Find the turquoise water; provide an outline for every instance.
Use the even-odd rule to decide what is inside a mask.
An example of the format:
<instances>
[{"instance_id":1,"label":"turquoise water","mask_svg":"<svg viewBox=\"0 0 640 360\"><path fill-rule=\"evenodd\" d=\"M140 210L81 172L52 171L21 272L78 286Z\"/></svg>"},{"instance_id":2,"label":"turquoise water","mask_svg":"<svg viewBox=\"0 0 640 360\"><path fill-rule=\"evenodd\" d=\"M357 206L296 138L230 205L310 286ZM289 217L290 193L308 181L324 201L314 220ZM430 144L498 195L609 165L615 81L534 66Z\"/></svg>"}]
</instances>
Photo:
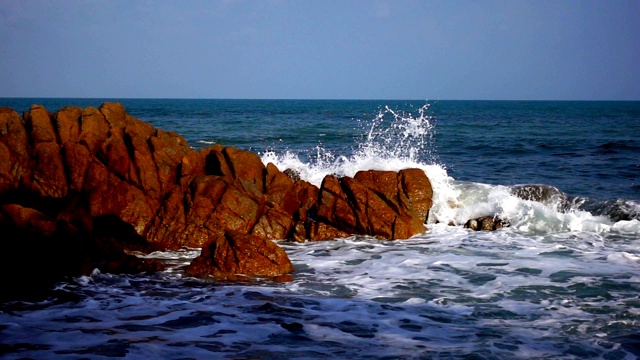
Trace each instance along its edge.
<instances>
[{"instance_id":1,"label":"turquoise water","mask_svg":"<svg viewBox=\"0 0 640 360\"><path fill-rule=\"evenodd\" d=\"M296 244L281 243L296 267L293 283L236 285L205 282L183 277L181 267L199 253L197 249L150 254L168 263L171 269L158 275L118 276L97 273L60 284L48 302L0 304L0 356L11 359L24 357L43 358L276 358L573 359L636 359L640 351L640 102L396 101L254 100L166 100L120 99L128 113L159 128L183 135L196 150L217 143L252 150L281 169L294 168L306 179L317 184L325 174L353 175L357 170L373 168L396 170L405 167L422 167L434 184L434 206L427 223L428 231L409 240L386 242L359 236L328 242ZM528 201L512 196L513 185L542 183L566 194L565 203ZM24 112L35 102L53 111L65 105L98 106L107 99L0 99L0 104ZM511 227L494 232L474 232L448 223L460 224L472 217L495 214L509 220Z\"/></svg>"}]
</instances>

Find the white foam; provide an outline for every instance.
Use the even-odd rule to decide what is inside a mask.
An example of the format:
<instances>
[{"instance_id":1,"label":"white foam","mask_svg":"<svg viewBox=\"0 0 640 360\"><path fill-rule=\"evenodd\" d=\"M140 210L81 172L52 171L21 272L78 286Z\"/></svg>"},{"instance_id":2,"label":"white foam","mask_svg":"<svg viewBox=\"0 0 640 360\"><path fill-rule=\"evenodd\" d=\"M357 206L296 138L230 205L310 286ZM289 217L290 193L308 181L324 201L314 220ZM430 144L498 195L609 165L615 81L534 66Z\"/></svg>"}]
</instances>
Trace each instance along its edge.
<instances>
[{"instance_id":1,"label":"white foam","mask_svg":"<svg viewBox=\"0 0 640 360\"><path fill-rule=\"evenodd\" d=\"M434 203L430 218L431 222L452 223L458 225L464 224L467 220L483 216L496 216L509 222L511 227L525 233L536 234L544 234L552 232L565 231L603 233L610 232L612 228L619 232L635 233L639 227L637 222L619 222L615 227L613 222L604 216L596 216L586 211L574 210L562 212L557 209L557 205L522 199L512 194L508 187L466 182L460 182L452 179L448 179L438 190L446 193L434 195Z\"/></svg>"},{"instance_id":2,"label":"white foam","mask_svg":"<svg viewBox=\"0 0 640 360\"><path fill-rule=\"evenodd\" d=\"M318 144L308 155L314 160L308 162L302 161L298 155L290 151L279 153L272 151L266 151L260 156L265 164L271 162L281 170L288 169L296 170L302 179L307 181L319 187L325 176L332 174L340 176L354 176L359 170L374 170L397 171L408 168L419 168L425 171L433 183L434 190L448 181L445 168L440 165L422 163L419 159L429 158L430 147L433 128L432 117L427 115L429 105L427 103L414 114L396 111L388 107L381 110L375 118L369 121L360 121L364 131L363 142L358 143L351 156L337 155Z\"/></svg>"},{"instance_id":3,"label":"white foam","mask_svg":"<svg viewBox=\"0 0 640 360\"><path fill-rule=\"evenodd\" d=\"M636 234L640 234L640 220L636 219L627 221L623 220L617 222L611 227L612 231L623 234L632 235Z\"/></svg>"},{"instance_id":4,"label":"white foam","mask_svg":"<svg viewBox=\"0 0 640 360\"><path fill-rule=\"evenodd\" d=\"M536 234L563 231L605 233L613 230L619 233L632 234L638 233L640 226L637 221L614 223L604 216L595 216L588 212L573 209L564 213L557 202L545 203L521 199L512 194L508 187L469 182L456 181L448 175L445 167L436 163L426 163L420 159L433 159L430 153L434 128L432 118L427 115L428 105L424 105L416 114L398 112L388 107L381 110L373 120L361 122L364 131L363 142L358 145L350 156L337 155L319 145L313 151L308 162L302 161L298 155L290 151L279 153L268 151L262 154L263 163L272 163L282 170L289 168L297 171L302 179L319 186L326 175L333 174L340 176L354 176L359 170L380 170L397 171L408 168L421 168L430 180L434 193L433 204L427 222L462 225L470 219L482 216L497 216L509 222L512 228L525 233Z\"/></svg>"},{"instance_id":5,"label":"white foam","mask_svg":"<svg viewBox=\"0 0 640 360\"><path fill-rule=\"evenodd\" d=\"M621 252L617 253L612 253L607 256L607 261L618 264L629 265L640 265L640 256L636 255L626 252Z\"/></svg>"}]
</instances>

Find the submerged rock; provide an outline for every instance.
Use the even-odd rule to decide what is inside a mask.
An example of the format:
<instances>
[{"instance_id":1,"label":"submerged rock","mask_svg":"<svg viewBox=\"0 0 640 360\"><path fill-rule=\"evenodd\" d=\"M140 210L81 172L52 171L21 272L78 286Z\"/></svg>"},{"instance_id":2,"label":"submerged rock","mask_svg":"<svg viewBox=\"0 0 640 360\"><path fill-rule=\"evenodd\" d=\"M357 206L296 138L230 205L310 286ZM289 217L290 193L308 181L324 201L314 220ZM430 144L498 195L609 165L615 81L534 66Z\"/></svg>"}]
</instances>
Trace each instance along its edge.
<instances>
[{"instance_id":1,"label":"submerged rock","mask_svg":"<svg viewBox=\"0 0 640 360\"><path fill-rule=\"evenodd\" d=\"M508 227L509 225L508 221L499 218L494 216L484 216L474 219L470 219L465 223L464 227L476 231L492 231L497 230L504 227Z\"/></svg>"},{"instance_id":2,"label":"submerged rock","mask_svg":"<svg viewBox=\"0 0 640 360\"><path fill-rule=\"evenodd\" d=\"M525 185L518 185L511 187L510 191L514 195L524 200L540 202L557 210L563 212L570 210L572 203L567 195L557 188L549 185L531 184Z\"/></svg>"}]
</instances>

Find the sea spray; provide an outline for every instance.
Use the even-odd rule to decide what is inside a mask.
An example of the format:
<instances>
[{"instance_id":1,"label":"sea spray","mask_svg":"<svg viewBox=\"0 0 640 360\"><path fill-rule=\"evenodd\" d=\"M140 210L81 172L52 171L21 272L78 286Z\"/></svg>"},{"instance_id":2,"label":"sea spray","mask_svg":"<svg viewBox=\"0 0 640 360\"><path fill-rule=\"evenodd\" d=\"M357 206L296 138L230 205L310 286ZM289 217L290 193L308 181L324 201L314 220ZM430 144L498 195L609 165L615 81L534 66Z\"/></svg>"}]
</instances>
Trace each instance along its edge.
<instances>
[{"instance_id":1,"label":"sea spray","mask_svg":"<svg viewBox=\"0 0 640 360\"><path fill-rule=\"evenodd\" d=\"M430 105L426 104L418 109L417 114L391 109L388 105L380 109L378 113L373 119L363 120L357 120L358 128L353 130L360 133L360 141L355 144L348 145L339 153L327 149L320 143L312 149L296 153L290 150L278 153L273 150L266 151L261 155L264 163L272 162L282 170L289 168L298 171L303 179L319 186L322 180L326 175L333 174L340 176L353 176L359 170L387 170L396 171L406 168L416 167L420 168L443 167L432 162L436 155L432 153L433 145L433 117L426 114ZM300 160L303 158L311 159L307 162Z\"/></svg>"},{"instance_id":2,"label":"sea spray","mask_svg":"<svg viewBox=\"0 0 640 360\"><path fill-rule=\"evenodd\" d=\"M467 220L483 216L496 216L510 222L512 230L534 234L569 231L608 232L612 230L625 233L640 233L640 227L633 221L614 226L615 222L604 214L594 213L580 208L586 200L576 197L568 201L560 190L549 186L539 185L559 192L557 197L537 201L515 196L511 187L456 180L448 175L445 165L439 163L435 143L435 117L429 114L428 102L414 112L395 110L388 106L381 107L373 118L357 120L360 141L339 153L335 150L331 151L319 144L303 153L286 150L280 153L270 149L261 154L263 163L272 163L282 170L291 169L297 171L302 179L319 186L326 175L351 176L361 170L376 170L397 171L407 168L418 168L424 170L431 182L434 193L433 205L427 220L429 224L442 223L453 225L463 225ZM624 206L627 214L637 212L637 203L619 201L614 205ZM611 209L612 205L608 204L604 212ZM302 158L310 159L303 162Z\"/></svg>"},{"instance_id":3,"label":"sea spray","mask_svg":"<svg viewBox=\"0 0 640 360\"><path fill-rule=\"evenodd\" d=\"M319 187L325 176L332 174L340 176L354 176L359 170L376 170L397 171L408 168L420 168L427 174L434 190L434 209L431 214L446 213L459 195L459 191L451 187L452 179L447 174L446 168L437 162L434 143L434 117L428 114L429 104L424 104L414 113L392 109L388 105L380 109L373 119L357 119L360 142L347 149L343 149L344 154L337 154L324 148L321 144L303 154L289 150L279 153L273 150L266 151L261 155L264 163L272 163L282 170L292 169L298 172L301 178ZM429 222L437 221L437 217L431 216ZM301 160L301 158L309 158L308 162Z\"/></svg>"}]
</instances>

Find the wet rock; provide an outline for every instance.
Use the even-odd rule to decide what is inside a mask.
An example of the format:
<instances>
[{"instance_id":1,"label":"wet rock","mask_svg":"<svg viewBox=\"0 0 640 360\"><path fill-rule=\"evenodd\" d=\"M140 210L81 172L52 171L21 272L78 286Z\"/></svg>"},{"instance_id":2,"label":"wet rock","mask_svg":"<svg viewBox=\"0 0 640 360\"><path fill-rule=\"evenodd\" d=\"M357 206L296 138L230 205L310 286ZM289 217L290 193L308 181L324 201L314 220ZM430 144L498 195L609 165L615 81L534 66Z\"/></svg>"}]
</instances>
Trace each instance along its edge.
<instances>
[{"instance_id":1,"label":"wet rock","mask_svg":"<svg viewBox=\"0 0 640 360\"><path fill-rule=\"evenodd\" d=\"M325 177L319 193L317 208L317 221L322 222L347 233L369 235L387 239L405 239L427 230L424 226L432 200L432 190L428 179L422 170L410 169L398 172L382 171L362 171L357 173L354 178L344 177L340 179L334 176Z\"/></svg>"},{"instance_id":2,"label":"wet rock","mask_svg":"<svg viewBox=\"0 0 640 360\"><path fill-rule=\"evenodd\" d=\"M640 207L636 201L621 199L614 200L611 200L604 202L593 203L589 208L592 213L601 214L610 218L611 220L616 222L621 221L631 221L635 219L640 220Z\"/></svg>"},{"instance_id":3,"label":"wet rock","mask_svg":"<svg viewBox=\"0 0 640 360\"><path fill-rule=\"evenodd\" d=\"M305 222L300 221L295 223L287 240L290 241L301 243L306 242L309 237L308 233L305 226Z\"/></svg>"},{"instance_id":4,"label":"wet rock","mask_svg":"<svg viewBox=\"0 0 640 360\"><path fill-rule=\"evenodd\" d=\"M474 219L471 219L466 222L464 226L466 228L477 231L493 231L504 227L508 227L509 223L505 220L492 216L485 216Z\"/></svg>"},{"instance_id":5,"label":"wet rock","mask_svg":"<svg viewBox=\"0 0 640 360\"><path fill-rule=\"evenodd\" d=\"M288 168L289 169L285 169L283 173L288 176L291 180L295 182L299 180L300 180L300 175L298 171Z\"/></svg>"},{"instance_id":6,"label":"wet rock","mask_svg":"<svg viewBox=\"0 0 640 360\"><path fill-rule=\"evenodd\" d=\"M291 206L285 206L285 200L294 187L294 181L284 173L279 171L276 166L269 162L266 167L266 189L265 193L268 203L272 206L282 205L286 208L291 208L291 211L284 211L291 215L299 207L299 203L297 201Z\"/></svg>"},{"instance_id":7,"label":"wet rock","mask_svg":"<svg viewBox=\"0 0 640 360\"><path fill-rule=\"evenodd\" d=\"M319 221L329 224L348 233L356 233L356 228L357 220L355 212L351 205L348 197L341 185L341 181L337 176L329 175L324 178L319 192L317 206L317 211L316 215Z\"/></svg>"},{"instance_id":8,"label":"wet rock","mask_svg":"<svg viewBox=\"0 0 640 360\"><path fill-rule=\"evenodd\" d=\"M547 185L533 184L529 184L525 185L517 185L512 187L510 191L514 195L524 200L539 202L563 212L570 210L572 204L568 196L562 192L562 191L555 187Z\"/></svg>"},{"instance_id":9,"label":"wet rock","mask_svg":"<svg viewBox=\"0 0 640 360\"><path fill-rule=\"evenodd\" d=\"M307 226L308 230L305 237L311 241L323 241L332 240L340 238L345 238L351 235L330 225L320 222L310 221Z\"/></svg>"},{"instance_id":10,"label":"wet rock","mask_svg":"<svg viewBox=\"0 0 640 360\"><path fill-rule=\"evenodd\" d=\"M294 224L293 218L286 213L276 208L271 208L265 212L252 230L251 233L265 239L274 240L281 240L287 238Z\"/></svg>"},{"instance_id":11,"label":"wet rock","mask_svg":"<svg viewBox=\"0 0 640 360\"><path fill-rule=\"evenodd\" d=\"M185 271L188 276L218 280L246 281L253 277L277 277L291 273L294 269L285 252L272 241L235 231L228 231L223 235L219 236L209 243L203 246L201 255L194 260ZM283 276L278 279L287 279Z\"/></svg>"},{"instance_id":12,"label":"wet rock","mask_svg":"<svg viewBox=\"0 0 640 360\"><path fill-rule=\"evenodd\" d=\"M328 240L355 234L369 235L385 239L403 239L425 231L424 225L431 206L432 189L423 170L409 169L398 172L368 171L349 177L326 176L321 189L301 179L295 171L288 169L282 172L273 164L264 165L255 153L218 145L200 151L192 150L184 139L175 133L165 132L130 116L119 103L104 103L98 108L66 107L52 114L37 104L21 117L12 109L0 108L0 200L2 225L13 238L30 237L28 244L48 243L39 247L53 253L49 247L69 250L60 233L80 244L74 254L79 265L66 268L67 274L86 273L97 264L107 271L124 272L152 269L155 265L138 261L126 252L185 247L206 247L213 261L197 260L190 271L195 275L208 274L216 278L245 279L234 274L241 273L253 276L280 276L288 273L286 254L270 240ZM242 260L232 260L227 254L242 254Z\"/></svg>"}]
</instances>

